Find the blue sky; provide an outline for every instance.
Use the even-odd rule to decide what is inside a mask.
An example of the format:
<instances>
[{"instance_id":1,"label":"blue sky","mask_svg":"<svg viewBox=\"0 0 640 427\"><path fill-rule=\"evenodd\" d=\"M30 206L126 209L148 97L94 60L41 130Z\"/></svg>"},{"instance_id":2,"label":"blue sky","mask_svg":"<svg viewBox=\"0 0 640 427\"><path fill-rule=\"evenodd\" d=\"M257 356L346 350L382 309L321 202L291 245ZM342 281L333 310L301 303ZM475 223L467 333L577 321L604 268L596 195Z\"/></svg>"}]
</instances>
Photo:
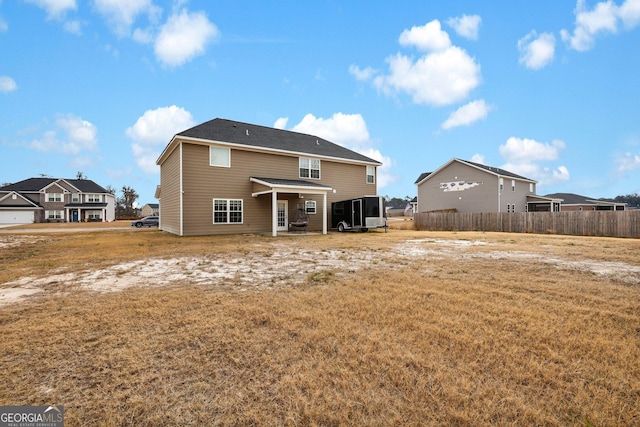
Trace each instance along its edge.
<instances>
[{"instance_id":1,"label":"blue sky","mask_svg":"<svg viewBox=\"0 0 640 427\"><path fill-rule=\"evenodd\" d=\"M569 192L595 197L612 197L640 192L640 0L592 1L403 1L399 2L335 1L235 1L231 2L135 0L0 0L0 183L8 183L42 175L75 178L77 171L104 186L132 186L140 195L139 204L151 203L160 173L154 161L175 133L217 117L315 134L384 162L378 174L379 194L395 197L415 196L415 179L456 157L506 169L538 181L538 194Z\"/></svg>"}]
</instances>

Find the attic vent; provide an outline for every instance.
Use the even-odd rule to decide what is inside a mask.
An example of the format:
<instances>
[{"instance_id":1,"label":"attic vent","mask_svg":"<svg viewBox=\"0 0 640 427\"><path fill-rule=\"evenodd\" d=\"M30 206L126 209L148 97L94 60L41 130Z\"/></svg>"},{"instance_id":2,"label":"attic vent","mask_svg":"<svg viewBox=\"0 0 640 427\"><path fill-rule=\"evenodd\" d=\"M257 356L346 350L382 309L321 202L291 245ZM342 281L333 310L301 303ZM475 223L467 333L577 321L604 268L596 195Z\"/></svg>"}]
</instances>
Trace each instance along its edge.
<instances>
[{"instance_id":1,"label":"attic vent","mask_svg":"<svg viewBox=\"0 0 640 427\"><path fill-rule=\"evenodd\" d=\"M316 144L319 145L319 141L317 140L316 139Z\"/></svg>"},{"instance_id":2,"label":"attic vent","mask_svg":"<svg viewBox=\"0 0 640 427\"><path fill-rule=\"evenodd\" d=\"M248 128L246 131L246 134L248 137L249 133Z\"/></svg>"}]
</instances>

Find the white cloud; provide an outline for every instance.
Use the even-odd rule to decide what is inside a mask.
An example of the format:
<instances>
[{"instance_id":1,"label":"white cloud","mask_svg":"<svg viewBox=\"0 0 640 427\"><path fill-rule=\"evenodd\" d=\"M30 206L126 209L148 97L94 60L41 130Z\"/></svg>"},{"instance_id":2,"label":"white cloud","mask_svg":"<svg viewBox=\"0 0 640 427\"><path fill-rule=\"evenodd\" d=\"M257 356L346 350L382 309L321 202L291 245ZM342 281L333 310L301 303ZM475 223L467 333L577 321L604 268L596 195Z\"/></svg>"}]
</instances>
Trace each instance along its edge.
<instances>
[{"instance_id":1,"label":"white cloud","mask_svg":"<svg viewBox=\"0 0 640 427\"><path fill-rule=\"evenodd\" d=\"M0 76L0 92L8 93L9 92L16 90L18 87L15 81L11 77L7 76Z\"/></svg>"},{"instance_id":2,"label":"white cloud","mask_svg":"<svg viewBox=\"0 0 640 427\"><path fill-rule=\"evenodd\" d=\"M327 140L345 147L378 161L382 162L383 166L378 168L377 173L377 180L378 190L394 182L398 179L391 171L395 163L390 157L385 156L376 148L374 143L370 138L366 123L363 117L359 114L352 114L336 113L329 119L317 118L312 114L307 114L302 121L289 130L297 132L319 136Z\"/></svg>"},{"instance_id":3,"label":"white cloud","mask_svg":"<svg viewBox=\"0 0 640 427\"><path fill-rule=\"evenodd\" d=\"M621 157L617 159L617 172L623 174L629 171L640 170L640 154L634 154L627 152Z\"/></svg>"},{"instance_id":4,"label":"white cloud","mask_svg":"<svg viewBox=\"0 0 640 427\"><path fill-rule=\"evenodd\" d=\"M198 12L190 13L184 9L178 14L172 15L162 27L158 36L155 42L155 53L159 61L166 65L171 67L180 66L197 56L204 54L206 45L219 37L219 32L216 26L210 22L204 12Z\"/></svg>"},{"instance_id":5,"label":"white cloud","mask_svg":"<svg viewBox=\"0 0 640 427\"><path fill-rule=\"evenodd\" d=\"M377 74L377 71L370 67L365 67L367 68L361 69L355 65L349 65L349 73L353 75L357 80L362 81L367 81Z\"/></svg>"},{"instance_id":6,"label":"white cloud","mask_svg":"<svg viewBox=\"0 0 640 427\"><path fill-rule=\"evenodd\" d=\"M95 7L100 14L103 15L116 34L121 37L128 36L134 23L139 15L147 14L151 20L155 20L160 13L160 9L153 4L152 0L94 0Z\"/></svg>"},{"instance_id":7,"label":"white cloud","mask_svg":"<svg viewBox=\"0 0 640 427\"><path fill-rule=\"evenodd\" d=\"M37 151L46 152L52 152L76 155L86 151L93 151L97 149L97 128L91 123L79 117L72 114L67 114L58 117L55 123L57 129L45 131L41 138L32 141L29 146ZM62 130L63 136L59 136Z\"/></svg>"},{"instance_id":8,"label":"white cloud","mask_svg":"<svg viewBox=\"0 0 640 427\"><path fill-rule=\"evenodd\" d=\"M63 25L64 30L72 34L79 35L83 34L82 33L82 26L80 22L81 21L73 20L67 20Z\"/></svg>"},{"instance_id":9,"label":"white cloud","mask_svg":"<svg viewBox=\"0 0 640 427\"><path fill-rule=\"evenodd\" d=\"M464 100L469 95L470 91L480 84L480 68L470 56L461 48L453 46L445 50L428 54L415 61L411 58L400 54L387 59L390 69L390 75L378 76L374 79L374 85L380 90L387 94L402 92L409 94L415 104L425 104L439 106L449 105Z\"/></svg>"},{"instance_id":10,"label":"white cloud","mask_svg":"<svg viewBox=\"0 0 640 427\"><path fill-rule=\"evenodd\" d=\"M618 14L624 24L626 28L633 28L639 24L640 24L640 0L627 0L618 8Z\"/></svg>"},{"instance_id":11,"label":"white cloud","mask_svg":"<svg viewBox=\"0 0 640 427\"><path fill-rule=\"evenodd\" d=\"M369 143L369 135L367 127L363 117L359 114L350 114L336 113L329 119L317 118L312 114L307 114L300 123L294 126L291 130L297 132L319 136L330 141L344 146L355 147L359 147Z\"/></svg>"},{"instance_id":12,"label":"white cloud","mask_svg":"<svg viewBox=\"0 0 640 427\"><path fill-rule=\"evenodd\" d=\"M274 126L273 127L277 129L285 129L288 122L288 118L278 118L274 124Z\"/></svg>"},{"instance_id":13,"label":"white cloud","mask_svg":"<svg viewBox=\"0 0 640 427\"><path fill-rule=\"evenodd\" d=\"M519 64L524 64L527 68L536 70L544 67L550 63L553 59L555 54L555 37L550 33L543 33L539 35L534 30L518 41L517 45L520 52Z\"/></svg>"},{"instance_id":14,"label":"white cloud","mask_svg":"<svg viewBox=\"0 0 640 427\"><path fill-rule=\"evenodd\" d=\"M4 32L8 31L9 26L8 25L6 21L0 16L0 32Z\"/></svg>"},{"instance_id":15,"label":"white cloud","mask_svg":"<svg viewBox=\"0 0 640 427\"><path fill-rule=\"evenodd\" d=\"M479 100L473 101L459 108L450 114L447 120L441 124L442 129L450 129L459 126L467 126L477 121L486 119L491 108L483 99Z\"/></svg>"},{"instance_id":16,"label":"white cloud","mask_svg":"<svg viewBox=\"0 0 640 427\"><path fill-rule=\"evenodd\" d=\"M446 21L447 24L455 30L457 34L468 39L473 40L478 40L478 35L479 29L481 22L481 17L477 15L464 15L461 17L451 18Z\"/></svg>"},{"instance_id":17,"label":"white cloud","mask_svg":"<svg viewBox=\"0 0 640 427\"><path fill-rule=\"evenodd\" d=\"M599 2L590 10L587 8L585 0L578 0L574 12L576 17L573 33L563 29L561 32L562 39L573 49L579 51L586 51L592 48L595 43L596 36L608 33L618 33L621 21L627 29L631 29L640 24L640 0L625 0L619 7L611 0Z\"/></svg>"},{"instance_id":18,"label":"white cloud","mask_svg":"<svg viewBox=\"0 0 640 427\"><path fill-rule=\"evenodd\" d=\"M399 43L403 46L415 46L419 49L425 51L440 51L446 49L451 46L451 42L447 33L441 29L441 25L438 20L434 20L422 26L413 27L409 30L404 30L399 37Z\"/></svg>"},{"instance_id":19,"label":"white cloud","mask_svg":"<svg viewBox=\"0 0 640 427\"><path fill-rule=\"evenodd\" d=\"M565 148L564 142L560 140L554 140L551 144L547 143L542 143L532 139L524 138L510 137L505 144L499 147L500 155L508 161L513 162L525 161L556 160L559 156L559 150Z\"/></svg>"},{"instance_id":20,"label":"white cloud","mask_svg":"<svg viewBox=\"0 0 640 427\"><path fill-rule=\"evenodd\" d=\"M67 11L74 10L77 8L76 1L74 0L24 0L28 3L34 4L44 10L47 14L47 19L59 19L63 17Z\"/></svg>"},{"instance_id":21,"label":"white cloud","mask_svg":"<svg viewBox=\"0 0 640 427\"><path fill-rule=\"evenodd\" d=\"M565 143L560 140L554 140L551 144L538 142L533 139L510 137L505 144L499 147L500 154L507 162L501 167L506 170L523 176L538 181L540 185L550 185L566 181L570 179L570 175L568 169L562 165L554 169L547 166L542 165L541 162L555 161L559 158L559 150L565 149Z\"/></svg>"},{"instance_id":22,"label":"white cloud","mask_svg":"<svg viewBox=\"0 0 640 427\"><path fill-rule=\"evenodd\" d=\"M463 100L468 97L469 93L481 83L480 67L468 53L459 47L452 45L446 32L442 31L439 21L435 20L421 27L414 27L402 33L399 40L401 44L407 46L412 45L428 52L416 59L399 53L394 56L388 57L386 61L389 65L389 74L381 74L369 67L362 69L355 65L349 66L349 72L359 80L370 80L375 88L389 96L393 96L399 93L405 93L412 97L414 103L438 106L449 105Z\"/></svg>"},{"instance_id":23,"label":"white cloud","mask_svg":"<svg viewBox=\"0 0 640 427\"><path fill-rule=\"evenodd\" d=\"M145 173L156 173L160 171L155 162L164 146L168 143L175 134L194 126L195 123L191 114L183 108L173 105L169 107L161 107L154 110L148 110L142 116L138 118L135 124L127 129L124 133L133 141L132 150L137 164Z\"/></svg>"},{"instance_id":24,"label":"white cloud","mask_svg":"<svg viewBox=\"0 0 640 427\"><path fill-rule=\"evenodd\" d=\"M471 157L471 161L477 163L485 165L486 164L485 160L485 156L478 153L476 153Z\"/></svg>"}]
</instances>

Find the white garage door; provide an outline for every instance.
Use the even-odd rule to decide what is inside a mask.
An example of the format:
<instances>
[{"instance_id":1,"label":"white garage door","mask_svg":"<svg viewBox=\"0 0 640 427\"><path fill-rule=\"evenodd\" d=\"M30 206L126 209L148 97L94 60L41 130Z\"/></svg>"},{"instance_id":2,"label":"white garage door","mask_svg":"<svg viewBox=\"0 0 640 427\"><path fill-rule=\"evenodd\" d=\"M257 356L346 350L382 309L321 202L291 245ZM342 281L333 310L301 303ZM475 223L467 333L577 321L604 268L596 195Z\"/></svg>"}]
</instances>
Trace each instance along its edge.
<instances>
[{"instance_id":1,"label":"white garage door","mask_svg":"<svg viewBox=\"0 0 640 427\"><path fill-rule=\"evenodd\" d=\"M0 224L17 224L34 223L34 211L0 211Z\"/></svg>"}]
</instances>

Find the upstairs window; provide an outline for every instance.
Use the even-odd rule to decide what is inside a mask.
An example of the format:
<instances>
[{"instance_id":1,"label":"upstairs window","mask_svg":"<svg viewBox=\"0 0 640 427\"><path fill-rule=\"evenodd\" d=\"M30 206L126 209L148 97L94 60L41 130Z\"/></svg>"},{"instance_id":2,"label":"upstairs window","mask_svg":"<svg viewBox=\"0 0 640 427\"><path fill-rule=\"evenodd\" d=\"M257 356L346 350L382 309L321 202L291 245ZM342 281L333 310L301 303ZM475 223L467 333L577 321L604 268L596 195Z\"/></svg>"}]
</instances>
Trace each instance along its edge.
<instances>
[{"instance_id":1,"label":"upstairs window","mask_svg":"<svg viewBox=\"0 0 640 427\"><path fill-rule=\"evenodd\" d=\"M47 193L47 202L62 202L62 196L64 196L60 193Z\"/></svg>"},{"instance_id":2,"label":"upstairs window","mask_svg":"<svg viewBox=\"0 0 640 427\"><path fill-rule=\"evenodd\" d=\"M516 184L515 180L512 180L511 183L512 192L515 192L515 184L516 186L515 182Z\"/></svg>"},{"instance_id":3,"label":"upstairs window","mask_svg":"<svg viewBox=\"0 0 640 427\"><path fill-rule=\"evenodd\" d=\"M299 158L299 174L300 178L305 178L320 179L320 160L316 159L304 158Z\"/></svg>"},{"instance_id":4,"label":"upstairs window","mask_svg":"<svg viewBox=\"0 0 640 427\"><path fill-rule=\"evenodd\" d=\"M101 201L101 198L99 194L88 194L87 197L87 202L90 203L97 203Z\"/></svg>"},{"instance_id":5,"label":"upstairs window","mask_svg":"<svg viewBox=\"0 0 640 427\"><path fill-rule=\"evenodd\" d=\"M367 166L366 169L366 182L369 184L375 184L375 167L373 166Z\"/></svg>"},{"instance_id":6,"label":"upstairs window","mask_svg":"<svg viewBox=\"0 0 640 427\"><path fill-rule=\"evenodd\" d=\"M228 148L210 146L210 166L223 167L230 167L230 149Z\"/></svg>"},{"instance_id":7,"label":"upstairs window","mask_svg":"<svg viewBox=\"0 0 640 427\"><path fill-rule=\"evenodd\" d=\"M80 194L78 193L73 193L72 196L72 202L76 203L80 202Z\"/></svg>"},{"instance_id":8,"label":"upstairs window","mask_svg":"<svg viewBox=\"0 0 640 427\"><path fill-rule=\"evenodd\" d=\"M504 183L503 178L499 178L499 189L501 192L504 188Z\"/></svg>"}]
</instances>

